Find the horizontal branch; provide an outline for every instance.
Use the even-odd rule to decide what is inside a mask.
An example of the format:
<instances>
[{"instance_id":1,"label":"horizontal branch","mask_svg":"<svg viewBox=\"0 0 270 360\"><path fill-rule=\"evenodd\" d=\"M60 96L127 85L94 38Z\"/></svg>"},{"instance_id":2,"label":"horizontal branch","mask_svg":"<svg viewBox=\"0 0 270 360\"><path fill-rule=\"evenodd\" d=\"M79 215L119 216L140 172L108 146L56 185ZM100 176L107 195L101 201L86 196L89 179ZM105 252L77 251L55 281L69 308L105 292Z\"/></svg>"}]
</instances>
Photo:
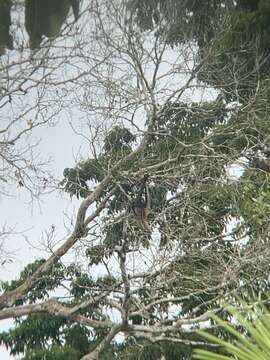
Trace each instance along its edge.
<instances>
[{"instance_id":1,"label":"horizontal branch","mask_svg":"<svg viewBox=\"0 0 270 360\"><path fill-rule=\"evenodd\" d=\"M220 346L221 345L214 344L207 342L198 341L194 340L184 339L175 337L163 336L156 336L154 337L150 335L137 333L132 334L132 335L139 338L143 338L147 340L152 343L160 342L164 341L168 342L184 344L189 346L198 347L216 348Z\"/></svg>"},{"instance_id":2,"label":"horizontal branch","mask_svg":"<svg viewBox=\"0 0 270 360\"><path fill-rule=\"evenodd\" d=\"M111 328L114 324L109 321L93 320L86 317L78 314L74 314L74 310L78 310L71 307L64 306L54 299L50 299L42 303L34 304L30 304L8 308L0 311L0 320L11 318L19 317L35 313L46 312L52 315L61 316L82 324L95 328Z\"/></svg>"}]
</instances>

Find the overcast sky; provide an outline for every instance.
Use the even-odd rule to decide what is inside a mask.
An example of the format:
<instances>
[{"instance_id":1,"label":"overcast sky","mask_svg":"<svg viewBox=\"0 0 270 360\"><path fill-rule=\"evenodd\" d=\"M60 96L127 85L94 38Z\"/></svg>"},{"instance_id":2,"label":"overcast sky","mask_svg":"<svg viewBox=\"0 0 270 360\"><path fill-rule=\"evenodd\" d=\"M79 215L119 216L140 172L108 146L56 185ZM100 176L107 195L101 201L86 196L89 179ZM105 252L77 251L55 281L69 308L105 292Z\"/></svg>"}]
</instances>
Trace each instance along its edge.
<instances>
[{"instance_id":1,"label":"overcast sky","mask_svg":"<svg viewBox=\"0 0 270 360\"><path fill-rule=\"evenodd\" d=\"M42 234L45 230L49 230L52 224L56 226L56 234L59 241L66 233L65 226L69 221L65 214L72 215L73 211L78 208L78 202L73 197L73 201L66 193L61 195L56 191L42 197L40 205L36 203L29 204L29 195L23 187L19 187L17 197L9 198L3 196L0 200L0 227L6 223L15 228L17 234L10 237L5 243L5 250L14 254L14 261L0 268L0 279L7 280L14 279L24 267L30 262L43 256L49 255L41 251ZM72 167L75 163L75 156L79 151L87 153L87 144L83 138L75 134L63 116L56 127L45 127L36 131L37 136L43 135L39 147L45 157L51 157L53 160L51 167L55 175L60 178L65 167ZM0 359L3 360L13 359L4 348L2 349ZM0 331L5 330L11 323L11 321L0 321ZM24 240L26 235L28 240Z\"/></svg>"}]
</instances>

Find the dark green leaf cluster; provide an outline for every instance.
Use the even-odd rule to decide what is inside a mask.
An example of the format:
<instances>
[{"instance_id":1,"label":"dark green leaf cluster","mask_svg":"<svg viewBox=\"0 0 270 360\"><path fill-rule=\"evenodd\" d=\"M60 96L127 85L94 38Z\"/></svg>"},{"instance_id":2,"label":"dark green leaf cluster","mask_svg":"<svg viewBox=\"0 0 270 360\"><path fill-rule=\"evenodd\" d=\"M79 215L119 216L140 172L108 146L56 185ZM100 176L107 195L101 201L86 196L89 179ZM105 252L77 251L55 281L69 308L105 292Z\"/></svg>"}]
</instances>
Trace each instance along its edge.
<instances>
[{"instance_id":1,"label":"dark green leaf cluster","mask_svg":"<svg viewBox=\"0 0 270 360\"><path fill-rule=\"evenodd\" d=\"M45 313L40 313L32 314L23 319L18 317L15 323L15 327L9 331L0 333L0 344L9 349L12 355L24 354L23 360L50 359L55 359L62 360L67 359L78 360L85 354L92 350L107 333L107 329L100 329L94 332L79 324L75 324L71 321L64 317L52 315ZM42 279L40 279L28 297L23 298L23 302L46 299L48 291L56 290L60 286L61 280L70 281L70 292L71 300L63 303L66 306L72 306L86 297L93 296L106 288L109 289L115 282L114 278L107 276L98 278L94 280L87 274L83 272L75 265L73 264L67 267L61 266L50 269ZM15 288L24 281L22 280L34 271L45 260L39 260L27 266L22 272L19 280L1 284L4 290L9 290ZM100 312L98 307L92 307L90 306L80 311L81 314L87 315L98 320L107 318ZM50 279L49 284L45 279Z\"/></svg>"},{"instance_id":2,"label":"dark green leaf cluster","mask_svg":"<svg viewBox=\"0 0 270 360\"><path fill-rule=\"evenodd\" d=\"M120 346L117 354L119 359L121 358L127 360L154 360L162 358L162 355L166 359L170 360L179 359L186 360L190 359L191 354L191 350L189 346L184 344L175 344L173 347L170 342L166 341L159 342L152 344L148 341L143 339L136 339L136 341L131 338L124 343ZM198 335L196 339L199 339Z\"/></svg>"},{"instance_id":3,"label":"dark green leaf cluster","mask_svg":"<svg viewBox=\"0 0 270 360\"><path fill-rule=\"evenodd\" d=\"M186 154L191 152L195 155L200 153L202 150L199 144L206 135L219 124L223 124L226 118L227 112L224 105L218 101L212 101L199 104L193 103L189 104L180 102L176 103L167 103L162 109L155 125L155 133L151 138L149 153L152 154L158 154L163 159L171 158L179 156L179 161L182 162ZM192 148L188 146L192 144Z\"/></svg>"},{"instance_id":4,"label":"dark green leaf cluster","mask_svg":"<svg viewBox=\"0 0 270 360\"><path fill-rule=\"evenodd\" d=\"M17 301L18 305L29 301L34 302L39 299L41 299L48 296L49 292L61 284L61 282L64 278L63 267L61 263L57 263L52 267L48 270L44 272L42 276L37 279L32 288L22 299ZM29 278L45 261L44 259L40 259L26 266L26 268L21 272L18 280L13 280L9 283L10 282L2 282L1 286L4 291L12 290L16 288L25 282L25 280Z\"/></svg>"},{"instance_id":5,"label":"dark green leaf cluster","mask_svg":"<svg viewBox=\"0 0 270 360\"><path fill-rule=\"evenodd\" d=\"M64 178L59 185L64 186L64 190L72 196L74 195L78 198L86 198L89 194L89 184L100 182L106 174L106 169L116 163L120 159L132 151L132 144L136 138L126 127L114 126L108 133L104 140L104 145L103 150L97 158L90 158L78 163L75 168L66 168L63 173ZM115 199L115 204L111 205L117 210L119 207ZM120 193L114 198L119 200Z\"/></svg>"},{"instance_id":6,"label":"dark green leaf cluster","mask_svg":"<svg viewBox=\"0 0 270 360\"><path fill-rule=\"evenodd\" d=\"M72 196L75 195L78 199L79 197L84 198L89 195L89 188L87 182L92 181L96 182L102 180L104 173L102 169L101 165L98 160L94 159L88 159L88 160L81 162L74 168L66 168L63 173L64 179L60 183L61 186L64 186L64 190Z\"/></svg>"},{"instance_id":7,"label":"dark green leaf cluster","mask_svg":"<svg viewBox=\"0 0 270 360\"><path fill-rule=\"evenodd\" d=\"M111 130L110 130L104 141L104 149L105 153L116 153L120 152L127 153L131 151L131 145L136 139L135 135L134 135L126 128L118 126L116 126Z\"/></svg>"},{"instance_id":8,"label":"dark green leaf cluster","mask_svg":"<svg viewBox=\"0 0 270 360\"><path fill-rule=\"evenodd\" d=\"M129 1L128 6L132 15L132 19L143 31L148 30L154 30L157 36L161 36L166 42L173 45L194 40L201 46L211 39L215 30L216 23L221 17L221 13L225 10L223 5L232 6L233 2L227 1L205 0L207 1L193 0L188 1L180 0L176 1L156 0L138 0L136 1Z\"/></svg>"}]
</instances>

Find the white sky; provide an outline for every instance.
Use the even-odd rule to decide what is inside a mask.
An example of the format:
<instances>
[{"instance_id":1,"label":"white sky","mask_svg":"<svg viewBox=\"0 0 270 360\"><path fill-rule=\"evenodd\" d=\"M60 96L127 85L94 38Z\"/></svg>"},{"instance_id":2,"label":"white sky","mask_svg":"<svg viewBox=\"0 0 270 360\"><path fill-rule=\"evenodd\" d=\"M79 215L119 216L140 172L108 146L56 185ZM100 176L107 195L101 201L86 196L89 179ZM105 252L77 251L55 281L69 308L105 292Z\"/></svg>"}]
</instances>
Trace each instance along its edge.
<instances>
[{"instance_id":1,"label":"white sky","mask_svg":"<svg viewBox=\"0 0 270 360\"><path fill-rule=\"evenodd\" d=\"M12 236L5 242L5 249L14 253L15 257L13 263L7 264L3 267L0 267L0 279L7 280L14 279L25 266L34 260L43 256L47 257L47 254L35 248L26 242L23 235L27 235L29 242L37 246L42 239L42 232L49 229L53 223L56 227L56 234L58 239L61 239L66 233L64 226L64 211L70 214L78 207L78 202L74 198L72 201L68 195L60 196L56 191L41 198L42 201L40 209L36 203L33 207L28 204L29 199L29 195L23 187L19 187L17 198L9 198L3 197L0 200L0 226L6 223L12 226L16 226L17 235ZM87 147L84 139L75 135L65 119L61 118L57 127L44 128L38 132L42 132L42 140L40 144L40 150L47 156L53 158L52 169L57 177L61 177L63 171L65 167L71 167L75 164L74 155L83 147L86 151ZM0 359L3 360L13 359L3 347L0 351ZM10 320L0 321L0 331L6 330L11 323Z\"/></svg>"}]
</instances>

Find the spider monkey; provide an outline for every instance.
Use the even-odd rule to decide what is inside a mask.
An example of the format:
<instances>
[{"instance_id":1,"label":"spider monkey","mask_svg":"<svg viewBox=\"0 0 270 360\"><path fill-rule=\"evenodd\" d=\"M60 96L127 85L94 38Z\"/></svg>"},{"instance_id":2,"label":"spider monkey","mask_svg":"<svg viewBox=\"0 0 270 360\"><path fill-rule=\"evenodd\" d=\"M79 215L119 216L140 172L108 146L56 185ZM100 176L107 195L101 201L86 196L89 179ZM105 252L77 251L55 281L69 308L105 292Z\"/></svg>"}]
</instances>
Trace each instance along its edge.
<instances>
[{"instance_id":1,"label":"spider monkey","mask_svg":"<svg viewBox=\"0 0 270 360\"><path fill-rule=\"evenodd\" d=\"M137 220L139 220L142 225L146 230L151 231L151 229L147 221L147 217L150 210L150 194L149 187L147 181L149 176L145 175L143 179L143 184L141 190L138 195L137 197L132 204L131 208ZM144 192L144 196L143 198L143 194Z\"/></svg>"}]
</instances>

